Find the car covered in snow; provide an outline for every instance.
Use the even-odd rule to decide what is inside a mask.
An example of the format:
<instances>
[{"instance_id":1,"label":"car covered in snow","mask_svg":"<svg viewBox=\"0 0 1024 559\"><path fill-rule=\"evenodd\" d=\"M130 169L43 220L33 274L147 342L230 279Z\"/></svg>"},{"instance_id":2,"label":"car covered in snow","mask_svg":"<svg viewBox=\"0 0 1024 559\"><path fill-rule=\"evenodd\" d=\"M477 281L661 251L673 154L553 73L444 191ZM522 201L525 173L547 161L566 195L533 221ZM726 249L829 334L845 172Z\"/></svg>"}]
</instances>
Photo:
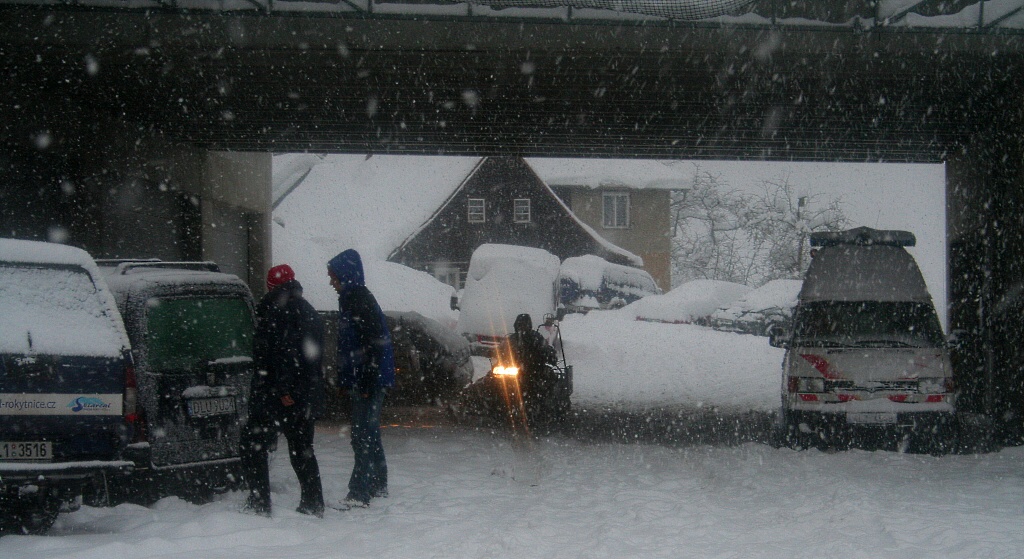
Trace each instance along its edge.
<instances>
[{"instance_id":1,"label":"car covered in snow","mask_svg":"<svg viewBox=\"0 0 1024 559\"><path fill-rule=\"evenodd\" d=\"M560 267L559 292L560 302L567 312L585 312L598 309L617 309L649 295L662 294L661 290L647 271L639 268L611 263L596 255L583 255L585 256L565 258Z\"/></svg>"},{"instance_id":2,"label":"car covered in snow","mask_svg":"<svg viewBox=\"0 0 1024 559\"><path fill-rule=\"evenodd\" d=\"M558 313L558 284L560 261L556 256L543 249L499 244L482 244L472 254L462 295L458 303L460 311L456 331L468 339L474 355L489 356L513 331L513 323L516 316L522 313L529 314L534 324L543 324L545 315Z\"/></svg>"},{"instance_id":3,"label":"car covered in snow","mask_svg":"<svg viewBox=\"0 0 1024 559\"><path fill-rule=\"evenodd\" d=\"M751 291L750 287L736 283L718 280L694 280L678 286L667 293L660 295L650 295L626 306L619 312L628 313L637 320L681 324L702 323L717 309L730 304Z\"/></svg>"},{"instance_id":4,"label":"car covered in snow","mask_svg":"<svg viewBox=\"0 0 1024 559\"><path fill-rule=\"evenodd\" d=\"M881 231L864 227L841 232L813 233L809 240L815 252L801 288L790 332L773 335L771 344L787 348L783 364L782 405L779 422L781 440L794 446L842 447L861 438L873 443L897 442L906 448L933 451L947 451L956 433L955 412L956 396L954 376L942 328L922 275L912 255L905 248L916 244L914 234L904 231Z\"/></svg>"},{"instance_id":5,"label":"car covered in snow","mask_svg":"<svg viewBox=\"0 0 1024 559\"><path fill-rule=\"evenodd\" d=\"M396 368L396 385L389 393L389 402L408 404L438 404L452 400L458 392L472 381L474 369L469 342L442 324L415 312L386 311L385 315L390 332L395 354Z\"/></svg>"},{"instance_id":6,"label":"car covered in snow","mask_svg":"<svg viewBox=\"0 0 1024 559\"><path fill-rule=\"evenodd\" d=\"M749 334L760 336L768 336L786 326L792 318L792 312L796 305L798 294L802 285L802 280L778 279L770 281L755 289L726 306L719 308L707 318L706 324L717 330Z\"/></svg>"},{"instance_id":7,"label":"car covered in snow","mask_svg":"<svg viewBox=\"0 0 1024 559\"><path fill-rule=\"evenodd\" d=\"M59 512L76 510L84 500L91 504L106 504L108 483L129 472L133 464L122 456L134 429L135 409L135 381L128 339L112 295L92 258L82 249L42 242L0 239L0 532L42 533L52 525Z\"/></svg>"},{"instance_id":8,"label":"car covered in snow","mask_svg":"<svg viewBox=\"0 0 1024 559\"><path fill-rule=\"evenodd\" d=\"M220 272L216 264L209 262L175 262L119 260L99 260L130 337L137 377L139 429L126 452L136 465L131 482L123 488L127 499L144 503L171 493L197 502L234 486L240 461L239 444L242 427L247 418L248 399L253 371L254 302L249 287L235 275Z\"/></svg>"}]
</instances>

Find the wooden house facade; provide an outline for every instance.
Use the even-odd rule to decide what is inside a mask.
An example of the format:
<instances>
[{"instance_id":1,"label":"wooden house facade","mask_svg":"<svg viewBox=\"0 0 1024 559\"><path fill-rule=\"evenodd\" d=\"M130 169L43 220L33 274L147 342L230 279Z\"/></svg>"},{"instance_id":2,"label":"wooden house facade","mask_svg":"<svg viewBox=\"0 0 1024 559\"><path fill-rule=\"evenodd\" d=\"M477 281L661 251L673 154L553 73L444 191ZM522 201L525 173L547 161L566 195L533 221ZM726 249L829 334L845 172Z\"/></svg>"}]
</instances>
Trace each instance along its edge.
<instances>
[{"instance_id":1,"label":"wooden house facade","mask_svg":"<svg viewBox=\"0 0 1024 559\"><path fill-rule=\"evenodd\" d=\"M521 157L484 157L453 193L422 226L389 255L387 260L425 271L458 289L463 286L470 257L475 249L486 242L534 247L547 250L562 260L569 257L593 254L615 263L642 267L641 258L610 243L577 218Z\"/></svg>"}]
</instances>

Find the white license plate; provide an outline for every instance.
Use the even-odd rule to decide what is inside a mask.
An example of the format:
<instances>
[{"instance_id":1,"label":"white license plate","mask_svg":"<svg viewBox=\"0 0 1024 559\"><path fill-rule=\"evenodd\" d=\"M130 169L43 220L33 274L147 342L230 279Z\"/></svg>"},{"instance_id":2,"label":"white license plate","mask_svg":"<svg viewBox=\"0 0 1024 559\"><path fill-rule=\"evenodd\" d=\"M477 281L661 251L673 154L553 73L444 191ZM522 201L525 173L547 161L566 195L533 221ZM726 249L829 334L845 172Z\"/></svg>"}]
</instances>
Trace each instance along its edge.
<instances>
[{"instance_id":1,"label":"white license plate","mask_svg":"<svg viewBox=\"0 0 1024 559\"><path fill-rule=\"evenodd\" d=\"M847 413L847 423L854 424L895 424L897 421L897 414L890 412L856 412L852 413Z\"/></svg>"},{"instance_id":2,"label":"white license plate","mask_svg":"<svg viewBox=\"0 0 1024 559\"><path fill-rule=\"evenodd\" d=\"M48 461L52 460L52 443L48 442L32 441L0 441L0 460L21 460Z\"/></svg>"},{"instance_id":3,"label":"white license plate","mask_svg":"<svg viewBox=\"0 0 1024 559\"><path fill-rule=\"evenodd\" d=\"M189 415L193 417L203 417L215 415L230 414L235 413L236 409L235 405L235 401L233 397L224 397L222 398L212 398L192 399L188 400L188 407Z\"/></svg>"}]
</instances>

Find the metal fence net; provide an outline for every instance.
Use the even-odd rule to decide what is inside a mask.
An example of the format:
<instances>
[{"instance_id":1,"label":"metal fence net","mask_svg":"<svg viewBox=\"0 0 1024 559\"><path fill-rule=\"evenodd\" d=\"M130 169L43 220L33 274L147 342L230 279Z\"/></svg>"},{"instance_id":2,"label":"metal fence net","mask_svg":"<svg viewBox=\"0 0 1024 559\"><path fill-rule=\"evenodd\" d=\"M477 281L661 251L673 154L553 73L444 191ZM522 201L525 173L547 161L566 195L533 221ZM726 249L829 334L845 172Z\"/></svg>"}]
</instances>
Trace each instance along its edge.
<instances>
[{"instance_id":1,"label":"metal fence net","mask_svg":"<svg viewBox=\"0 0 1024 559\"><path fill-rule=\"evenodd\" d=\"M580 9L599 9L684 20L698 20L733 14L746 5L752 4L755 0L473 0L472 4L500 9L517 7L522 8L545 8L568 7ZM434 3L445 4L462 3L457 0L428 2L403 0L390 0L396 3Z\"/></svg>"}]
</instances>

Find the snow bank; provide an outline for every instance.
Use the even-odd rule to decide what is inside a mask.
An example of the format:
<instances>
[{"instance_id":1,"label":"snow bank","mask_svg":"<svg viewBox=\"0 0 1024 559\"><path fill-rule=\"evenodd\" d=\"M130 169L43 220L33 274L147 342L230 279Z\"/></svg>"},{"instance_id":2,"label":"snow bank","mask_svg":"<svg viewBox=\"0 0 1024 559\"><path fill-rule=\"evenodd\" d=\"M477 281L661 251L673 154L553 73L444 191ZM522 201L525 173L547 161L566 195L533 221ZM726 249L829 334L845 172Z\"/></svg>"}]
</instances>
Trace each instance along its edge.
<instances>
[{"instance_id":1,"label":"snow bank","mask_svg":"<svg viewBox=\"0 0 1024 559\"><path fill-rule=\"evenodd\" d=\"M793 309L797 305L797 300L802 284L802 280L781 279L770 281L762 286L753 290L726 306L713 313L713 318L729 318L734 319L751 312L757 312L772 309L778 309L786 311Z\"/></svg>"},{"instance_id":2,"label":"snow bank","mask_svg":"<svg viewBox=\"0 0 1024 559\"><path fill-rule=\"evenodd\" d=\"M367 285L384 311L414 311L448 326L453 327L459 315L450 309L450 299L455 290L430 275L405 266L377 259L364 257L364 269ZM348 247L335 240L320 238L310 238L302 232L275 222L273 226L273 265L288 263L295 271L297 280L303 285L305 298L319 311L336 311L338 307L338 295L328 283L326 264L329 259Z\"/></svg>"},{"instance_id":3,"label":"snow bank","mask_svg":"<svg viewBox=\"0 0 1024 559\"><path fill-rule=\"evenodd\" d=\"M765 338L722 332L695 325L654 323L633 320L619 311L567 316L561 326L567 361L574 367L574 405L615 405L630 408L681 407L693 409L710 406L732 411L772 411L778 408L783 350L769 346Z\"/></svg>"}]
</instances>

